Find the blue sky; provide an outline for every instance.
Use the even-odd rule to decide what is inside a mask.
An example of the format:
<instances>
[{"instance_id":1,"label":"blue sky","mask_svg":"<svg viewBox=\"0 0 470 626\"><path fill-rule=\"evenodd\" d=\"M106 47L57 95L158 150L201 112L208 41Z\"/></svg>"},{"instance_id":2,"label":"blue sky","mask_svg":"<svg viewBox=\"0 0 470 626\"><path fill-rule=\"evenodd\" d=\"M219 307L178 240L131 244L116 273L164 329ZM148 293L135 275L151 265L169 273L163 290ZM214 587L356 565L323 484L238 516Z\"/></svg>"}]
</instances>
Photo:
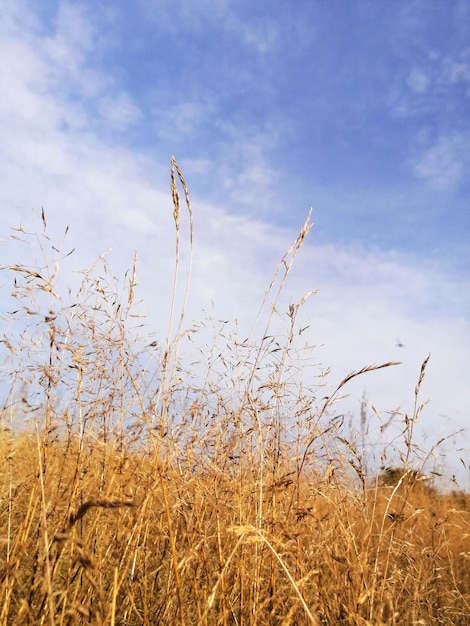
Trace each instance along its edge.
<instances>
[{"instance_id":1,"label":"blue sky","mask_svg":"<svg viewBox=\"0 0 470 626\"><path fill-rule=\"evenodd\" d=\"M79 267L84 267L110 247L109 262L118 273L130 266L134 248L140 254L139 279L152 329L165 328L166 306L171 292L173 245L168 157L174 153L189 184L195 215L195 264L190 313L197 320L213 300L215 315L250 324L277 263L299 229L311 205L314 225L286 290L285 303L297 301L309 290L320 289L303 309L313 343L322 345L317 359L332 367L332 384L349 371L380 360L402 359L400 372L376 374L352 387L350 405L353 412L364 390L379 409L408 408L422 359L431 351L427 390L431 401L423 434L445 435L467 424L470 402L468 379L470 348L469 316L470 228L470 2L302 0L296 3L222 0L137 0L132 3L74 2L18 0L0 7L0 215L2 219L2 263L19 261L7 235L20 223L32 230L43 206L52 232L60 233L68 223ZM406 348L396 348L397 336Z\"/></svg>"}]
</instances>

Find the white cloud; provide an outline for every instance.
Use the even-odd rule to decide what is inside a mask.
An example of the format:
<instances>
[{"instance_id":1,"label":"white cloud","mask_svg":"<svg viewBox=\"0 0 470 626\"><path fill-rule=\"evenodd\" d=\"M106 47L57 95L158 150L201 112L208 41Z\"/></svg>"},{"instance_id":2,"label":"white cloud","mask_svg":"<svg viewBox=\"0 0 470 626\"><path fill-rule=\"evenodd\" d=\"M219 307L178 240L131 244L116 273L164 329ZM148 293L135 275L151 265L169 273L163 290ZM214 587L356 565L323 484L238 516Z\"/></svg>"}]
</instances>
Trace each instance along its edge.
<instances>
[{"instance_id":1,"label":"white cloud","mask_svg":"<svg viewBox=\"0 0 470 626\"><path fill-rule=\"evenodd\" d=\"M136 105L131 97L125 92L121 92L112 97L103 97L98 100L98 109L101 115L109 124L113 128L120 130L125 130L134 124L142 118L142 113Z\"/></svg>"},{"instance_id":2,"label":"white cloud","mask_svg":"<svg viewBox=\"0 0 470 626\"><path fill-rule=\"evenodd\" d=\"M423 152L420 156L416 158L413 164L413 170L416 176L425 180L432 187L438 190L448 190L456 187L463 181L468 179L470 160L470 138L466 135L442 136L436 143Z\"/></svg>"},{"instance_id":3,"label":"white cloud","mask_svg":"<svg viewBox=\"0 0 470 626\"><path fill-rule=\"evenodd\" d=\"M234 30L241 36L243 42L248 46L260 54L266 54L277 48L279 41L279 34L278 29L272 21L264 19L257 22L251 21L235 22Z\"/></svg>"},{"instance_id":4,"label":"white cloud","mask_svg":"<svg viewBox=\"0 0 470 626\"><path fill-rule=\"evenodd\" d=\"M407 82L411 90L416 93L421 94L426 92L429 86L430 82L430 78L424 70L418 68L414 68L410 73Z\"/></svg>"},{"instance_id":5,"label":"white cloud","mask_svg":"<svg viewBox=\"0 0 470 626\"><path fill-rule=\"evenodd\" d=\"M233 0L200 0L197 2L190 0L160 0L154 1L144 0L140 0L138 4L140 9L151 19L155 21L155 26L169 32L185 32L200 33L204 32L208 25L212 27L216 24L224 24L228 12Z\"/></svg>"},{"instance_id":6,"label":"white cloud","mask_svg":"<svg viewBox=\"0 0 470 626\"><path fill-rule=\"evenodd\" d=\"M392 84L387 99L388 105L393 115L402 118L420 115L432 111L441 111L448 102L462 97L458 88L465 88L464 98L468 99L470 95L470 48L465 48L453 56L443 56L433 52L428 52L424 61L418 65L410 67L405 83L403 83L401 75L396 82Z\"/></svg>"},{"instance_id":7,"label":"white cloud","mask_svg":"<svg viewBox=\"0 0 470 626\"><path fill-rule=\"evenodd\" d=\"M153 95L156 103L152 109L152 122L158 137L166 138L173 138L176 142L184 136L194 138L196 134L200 130L202 126L206 125L215 111L215 103L208 99L201 100L197 99L193 100L187 96L184 101L176 102L169 99L167 94L162 94L157 92Z\"/></svg>"},{"instance_id":8,"label":"white cloud","mask_svg":"<svg viewBox=\"0 0 470 626\"><path fill-rule=\"evenodd\" d=\"M263 127L255 127L238 125L232 122L226 122L220 126L226 140L225 149L219 153L215 164L214 175L224 191L224 202L232 207L234 211L241 211L256 215L275 214L279 209L279 174L270 163L269 155L276 147L283 124L275 121Z\"/></svg>"},{"instance_id":9,"label":"white cloud","mask_svg":"<svg viewBox=\"0 0 470 626\"><path fill-rule=\"evenodd\" d=\"M82 70L82 63L86 56L96 44L96 39L97 34L92 27L91 22L83 7L76 3L63 2L58 4L58 10L54 35L44 39L44 49L51 63L51 69L60 69L60 73L67 72L70 81L71 77L75 79L79 78Z\"/></svg>"},{"instance_id":10,"label":"white cloud","mask_svg":"<svg viewBox=\"0 0 470 626\"><path fill-rule=\"evenodd\" d=\"M451 84L455 85L461 83L466 84L470 83L470 48L466 48L460 52L459 59L444 58L441 63L441 66L439 80L442 83Z\"/></svg>"},{"instance_id":11,"label":"white cloud","mask_svg":"<svg viewBox=\"0 0 470 626\"><path fill-rule=\"evenodd\" d=\"M214 162L210 159L198 158L194 159L186 158L184 159L185 171L187 174L202 175L207 175L212 171L214 166Z\"/></svg>"},{"instance_id":12,"label":"white cloud","mask_svg":"<svg viewBox=\"0 0 470 626\"><path fill-rule=\"evenodd\" d=\"M141 9L146 12L149 17L154 20L157 28L163 29L167 32L183 31L195 34L206 33L208 29L216 29L235 36L238 42L251 51L261 54L268 53L279 45L279 30L274 20L265 15L257 19L250 15L243 17L244 8L231 0L199 0L195 2L191 0L173 0L169 2L153 2L141 1Z\"/></svg>"}]
</instances>

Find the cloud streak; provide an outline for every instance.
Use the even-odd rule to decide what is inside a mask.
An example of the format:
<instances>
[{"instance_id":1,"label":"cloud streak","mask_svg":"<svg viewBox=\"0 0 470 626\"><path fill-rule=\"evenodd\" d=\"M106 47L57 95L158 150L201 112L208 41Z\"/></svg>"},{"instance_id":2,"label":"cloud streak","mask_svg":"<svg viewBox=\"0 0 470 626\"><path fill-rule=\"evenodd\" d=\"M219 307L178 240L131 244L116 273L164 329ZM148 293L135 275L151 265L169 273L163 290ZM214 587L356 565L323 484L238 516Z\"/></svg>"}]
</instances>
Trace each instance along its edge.
<instances>
[{"instance_id":1,"label":"cloud streak","mask_svg":"<svg viewBox=\"0 0 470 626\"><path fill-rule=\"evenodd\" d=\"M413 168L416 175L426 181L433 189L440 190L444 190L452 189L458 186L463 182L467 183L470 173L470 135L465 132L459 135L440 137L435 144L431 146L420 155L413 164Z\"/></svg>"}]
</instances>

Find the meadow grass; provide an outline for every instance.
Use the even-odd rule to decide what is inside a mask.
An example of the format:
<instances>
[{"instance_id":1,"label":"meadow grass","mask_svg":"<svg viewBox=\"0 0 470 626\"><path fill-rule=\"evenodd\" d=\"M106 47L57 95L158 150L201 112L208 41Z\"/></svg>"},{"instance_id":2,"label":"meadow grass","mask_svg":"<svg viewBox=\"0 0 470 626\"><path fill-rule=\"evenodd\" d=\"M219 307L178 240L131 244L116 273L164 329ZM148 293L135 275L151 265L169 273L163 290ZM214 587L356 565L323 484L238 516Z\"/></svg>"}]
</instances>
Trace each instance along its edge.
<instances>
[{"instance_id":1,"label":"meadow grass","mask_svg":"<svg viewBox=\"0 0 470 626\"><path fill-rule=\"evenodd\" d=\"M463 490L440 490L425 471L430 455L414 443L414 427L424 407L418 398L428 359L417 375L414 414L397 416L403 434L393 450L368 452L363 444L366 412L357 431L333 407L351 378L397 364L370 365L350 373L331 390L320 367L312 367L311 349L305 345L296 317L305 299L278 317L277 304L295 258L311 226L310 215L279 264L264 297L256 327L249 339L241 339L226 321L204 320L187 328L185 318L191 266L183 284L180 310L176 311L180 269L181 184L189 222L189 259L192 252L192 213L187 186L176 161L172 159L171 182L176 232L175 279L166 342L161 347L144 335L135 300L137 259L121 286L103 258L83 275L78 289L61 292L57 261L63 253L48 239L45 216L43 234L31 235L18 228L14 238L34 242L45 261L36 266L12 265L6 268L16 304L3 334L3 381L8 381L1 417L0 452L0 624L213 625L369 625L468 624L470 612L470 499ZM283 318L285 332L273 334L274 318Z\"/></svg>"}]
</instances>

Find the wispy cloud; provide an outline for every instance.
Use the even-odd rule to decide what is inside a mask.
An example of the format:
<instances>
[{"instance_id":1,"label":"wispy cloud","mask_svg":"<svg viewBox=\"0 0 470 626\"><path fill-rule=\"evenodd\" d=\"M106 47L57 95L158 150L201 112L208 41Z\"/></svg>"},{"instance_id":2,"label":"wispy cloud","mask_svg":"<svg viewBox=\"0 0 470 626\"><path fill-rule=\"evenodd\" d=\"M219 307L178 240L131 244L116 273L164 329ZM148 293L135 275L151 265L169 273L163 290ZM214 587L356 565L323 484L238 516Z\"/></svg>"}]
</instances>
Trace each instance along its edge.
<instances>
[{"instance_id":1,"label":"wispy cloud","mask_svg":"<svg viewBox=\"0 0 470 626\"><path fill-rule=\"evenodd\" d=\"M419 94L426 93L429 87L430 83L430 78L426 71L420 68L414 68L410 73L408 77L407 82L412 92Z\"/></svg>"},{"instance_id":2,"label":"wispy cloud","mask_svg":"<svg viewBox=\"0 0 470 626\"><path fill-rule=\"evenodd\" d=\"M467 47L461 50L457 58L445 57L440 61L440 65L438 78L439 82L444 84L470 86L470 47ZM469 97L470 93L467 91L465 96Z\"/></svg>"},{"instance_id":3,"label":"wispy cloud","mask_svg":"<svg viewBox=\"0 0 470 626\"><path fill-rule=\"evenodd\" d=\"M129 94L125 92L121 92L112 97L103 97L98 100L98 110L102 118L114 129L123 131L137 122L142 119L143 115L139 108L133 101Z\"/></svg>"},{"instance_id":4,"label":"wispy cloud","mask_svg":"<svg viewBox=\"0 0 470 626\"><path fill-rule=\"evenodd\" d=\"M460 185L460 183L468 181L470 172L470 137L467 132L461 135L444 136L440 138L415 159L413 163L413 170L416 176L423 179L433 188L437 190L447 190L452 189Z\"/></svg>"},{"instance_id":5,"label":"wispy cloud","mask_svg":"<svg viewBox=\"0 0 470 626\"><path fill-rule=\"evenodd\" d=\"M430 48L422 52L419 64L414 60L409 62L409 68L404 78L399 73L390 90L388 97L388 103L392 114L400 118L408 118L433 113L440 116L444 112L449 111L448 107L465 106L465 102L470 98L470 48L466 47L452 54L442 55L437 53ZM442 121L448 126L450 120L446 119Z\"/></svg>"},{"instance_id":6,"label":"wispy cloud","mask_svg":"<svg viewBox=\"0 0 470 626\"><path fill-rule=\"evenodd\" d=\"M154 127L156 136L175 141L180 141L184 138L188 141L196 141L201 132L207 128L216 112L216 103L206 98L198 98L192 99L190 95L183 97L169 98L164 94L160 94L155 92L155 103L151 108L152 123Z\"/></svg>"}]
</instances>

